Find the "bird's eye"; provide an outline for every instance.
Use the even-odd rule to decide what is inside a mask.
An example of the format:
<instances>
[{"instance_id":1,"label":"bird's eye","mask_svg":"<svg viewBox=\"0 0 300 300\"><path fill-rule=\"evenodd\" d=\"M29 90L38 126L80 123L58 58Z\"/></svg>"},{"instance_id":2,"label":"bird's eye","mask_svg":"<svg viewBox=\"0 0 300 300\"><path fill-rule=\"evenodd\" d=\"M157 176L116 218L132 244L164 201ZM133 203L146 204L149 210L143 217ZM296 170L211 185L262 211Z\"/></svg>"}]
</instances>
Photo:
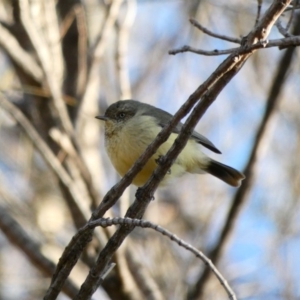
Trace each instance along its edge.
<instances>
[{"instance_id":1,"label":"bird's eye","mask_svg":"<svg viewBox=\"0 0 300 300\"><path fill-rule=\"evenodd\" d=\"M121 113L118 113L117 117L120 119L123 119L125 117L125 113L123 112L119 112Z\"/></svg>"}]
</instances>

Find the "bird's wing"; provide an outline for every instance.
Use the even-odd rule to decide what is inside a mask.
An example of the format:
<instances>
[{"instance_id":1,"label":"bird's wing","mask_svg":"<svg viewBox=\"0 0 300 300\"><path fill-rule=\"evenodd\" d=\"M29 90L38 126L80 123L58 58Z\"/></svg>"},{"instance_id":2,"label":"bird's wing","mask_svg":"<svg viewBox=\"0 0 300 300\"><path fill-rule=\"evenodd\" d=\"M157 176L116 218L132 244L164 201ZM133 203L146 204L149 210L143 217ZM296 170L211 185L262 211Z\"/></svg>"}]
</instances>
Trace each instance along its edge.
<instances>
[{"instance_id":1,"label":"bird's wing","mask_svg":"<svg viewBox=\"0 0 300 300\"><path fill-rule=\"evenodd\" d=\"M149 105L148 109L147 107L147 113L146 111L142 114L144 115L155 116L157 122L159 126L164 127L165 127L173 116L167 112L163 110L153 107ZM205 137L197 132L193 131L191 138L195 140L198 143L209 149L214 152L219 154L222 152L221 151L217 149L215 145ZM177 124L177 126L173 129L173 133L175 133L179 134L183 125L181 122Z\"/></svg>"},{"instance_id":2,"label":"bird's wing","mask_svg":"<svg viewBox=\"0 0 300 300\"><path fill-rule=\"evenodd\" d=\"M221 154L221 151L218 149L216 147L212 142L205 137L199 133L195 131L193 131L191 135L191 138L195 140L198 143L202 145L207 148L216 153ZM180 132L183 125L182 123L179 123L173 131L174 133L178 133Z\"/></svg>"}]
</instances>

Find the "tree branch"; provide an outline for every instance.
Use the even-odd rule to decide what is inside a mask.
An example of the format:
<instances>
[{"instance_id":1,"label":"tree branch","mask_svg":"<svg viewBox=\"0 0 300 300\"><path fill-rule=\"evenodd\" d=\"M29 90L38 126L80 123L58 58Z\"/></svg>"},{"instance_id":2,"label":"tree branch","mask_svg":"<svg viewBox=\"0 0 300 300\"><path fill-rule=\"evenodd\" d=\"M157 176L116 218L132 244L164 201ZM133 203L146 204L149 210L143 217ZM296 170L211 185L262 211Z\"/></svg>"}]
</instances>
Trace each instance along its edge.
<instances>
[{"instance_id":1,"label":"tree branch","mask_svg":"<svg viewBox=\"0 0 300 300\"><path fill-rule=\"evenodd\" d=\"M200 30L204 33L215 38L216 38L230 42L240 44L242 40L237 38L233 38L228 36L218 34L213 32L209 30L203 26L196 20L194 18L190 18L189 20L191 24Z\"/></svg>"},{"instance_id":2,"label":"tree branch","mask_svg":"<svg viewBox=\"0 0 300 300\"><path fill-rule=\"evenodd\" d=\"M257 0L257 13L255 23L255 27L258 23L260 18L262 3L262 0Z\"/></svg>"},{"instance_id":3,"label":"tree branch","mask_svg":"<svg viewBox=\"0 0 300 300\"><path fill-rule=\"evenodd\" d=\"M268 41L260 41L250 46L249 47L248 51L267 48L275 47L279 47L279 49L281 49L294 46L299 46L300 44L300 36L293 36L284 31L283 32L284 28L277 23L276 25L280 31L283 35L287 36L286 38L280 39L276 39ZM176 49L174 49L169 51L169 54L174 55L178 54L179 53L190 52L202 55L209 56L214 56L230 54L239 51L240 47L233 48L229 49L221 50L216 49L211 51L207 51L199 49L196 49L187 45L184 46L180 48Z\"/></svg>"}]
</instances>

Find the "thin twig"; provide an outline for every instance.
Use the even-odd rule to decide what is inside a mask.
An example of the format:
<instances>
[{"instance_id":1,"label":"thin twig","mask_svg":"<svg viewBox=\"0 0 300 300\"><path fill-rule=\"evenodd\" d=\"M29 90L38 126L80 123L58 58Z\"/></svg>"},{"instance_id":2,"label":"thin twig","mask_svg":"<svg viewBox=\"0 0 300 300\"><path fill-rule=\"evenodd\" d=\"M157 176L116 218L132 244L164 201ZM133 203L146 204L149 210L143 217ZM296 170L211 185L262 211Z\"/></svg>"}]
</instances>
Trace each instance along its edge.
<instances>
[{"instance_id":1,"label":"thin twig","mask_svg":"<svg viewBox=\"0 0 300 300\"><path fill-rule=\"evenodd\" d=\"M257 0L257 13L255 23L255 27L258 23L260 18L262 3L264 1L260 0Z\"/></svg>"},{"instance_id":2,"label":"thin twig","mask_svg":"<svg viewBox=\"0 0 300 300\"><path fill-rule=\"evenodd\" d=\"M300 0L294 0L294 6L293 4L289 20L286 26L285 31L286 29L287 33L292 23L295 13L295 8L299 1Z\"/></svg>"},{"instance_id":3,"label":"thin twig","mask_svg":"<svg viewBox=\"0 0 300 300\"><path fill-rule=\"evenodd\" d=\"M182 247L195 255L195 256L203 261L207 267L209 267L216 276L221 284L225 289L230 299L237 299L233 291L225 279L208 257L207 257L200 251L188 243L178 237L174 234L160 226L152 223L150 221L146 221L141 219L133 219L124 217L126 218L102 218L88 223L80 230L81 234L89 229L93 229L98 226L104 227L115 225L129 225L135 227L149 228L154 230L163 235L168 237L172 241L176 243L181 247Z\"/></svg>"},{"instance_id":4,"label":"thin twig","mask_svg":"<svg viewBox=\"0 0 300 300\"><path fill-rule=\"evenodd\" d=\"M76 13L74 8L72 9L71 9L63 19L61 22L60 29L60 40L64 40L63 39L69 30L72 24L76 17Z\"/></svg>"},{"instance_id":5,"label":"thin twig","mask_svg":"<svg viewBox=\"0 0 300 300\"><path fill-rule=\"evenodd\" d=\"M230 54L239 49L241 48L239 47L222 50L214 49L216 50L209 51L198 49L192 47L187 45L182 46L182 47L175 49L169 51L168 54L173 55L180 54L178 53L190 52L201 55L210 56L214 56Z\"/></svg>"},{"instance_id":6,"label":"thin twig","mask_svg":"<svg viewBox=\"0 0 300 300\"><path fill-rule=\"evenodd\" d=\"M281 49L293 46L300 46L300 36L294 36L286 32L284 28L277 21L276 25L279 30L286 38L281 39L277 39L266 41L259 41L255 44L252 45L247 48L247 51L274 47L278 47ZM240 47L233 48L224 50L217 50L207 51L193 48L186 45L181 48L170 50L168 54L175 55L179 53L190 52L202 55L209 56L214 56L230 54L239 51Z\"/></svg>"},{"instance_id":7,"label":"thin twig","mask_svg":"<svg viewBox=\"0 0 300 300\"><path fill-rule=\"evenodd\" d=\"M111 271L115 266L117 264L113 263L110 263L107 268L103 274L101 278L101 280L104 280Z\"/></svg>"},{"instance_id":8,"label":"thin twig","mask_svg":"<svg viewBox=\"0 0 300 300\"><path fill-rule=\"evenodd\" d=\"M227 36L215 33L209 30L203 26L196 20L194 18L190 18L189 20L192 25L193 25L204 33L215 38L216 38L230 42L234 43L241 44L241 39L235 38L234 38Z\"/></svg>"},{"instance_id":9,"label":"thin twig","mask_svg":"<svg viewBox=\"0 0 300 300\"><path fill-rule=\"evenodd\" d=\"M280 20L278 20L275 25L276 25L276 26L278 30L283 36L287 38L292 37L292 35L286 30L287 29L283 27Z\"/></svg>"}]
</instances>

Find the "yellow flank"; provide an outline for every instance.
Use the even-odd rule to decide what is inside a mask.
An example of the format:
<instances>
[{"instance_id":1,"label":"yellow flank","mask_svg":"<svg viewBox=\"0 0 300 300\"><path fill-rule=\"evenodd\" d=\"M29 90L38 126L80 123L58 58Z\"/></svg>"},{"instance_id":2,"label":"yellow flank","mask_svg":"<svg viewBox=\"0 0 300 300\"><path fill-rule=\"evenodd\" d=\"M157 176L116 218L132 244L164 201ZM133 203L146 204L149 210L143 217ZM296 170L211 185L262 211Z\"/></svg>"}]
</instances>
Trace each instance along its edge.
<instances>
[{"instance_id":1,"label":"yellow flank","mask_svg":"<svg viewBox=\"0 0 300 300\"><path fill-rule=\"evenodd\" d=\"M115 168L120 175L124 176L134 163L146 149L148 145L152 142L161 130L161 127L157 125L154 118L150 116L137 116L127 121L126 126L119 125L108 120L105 127L106 143L107 152ZM173 177L177 177L182 175L186 172L195 173L202 173L202 169L208 162L209 158L199 149L198 145L194 140L190 140L185 147L172 166L170 171L165 177L161 184L164 184ZM171 134L168 140L160 146L156 153L149 159L147 163L134 179L133 182L136 186L142 186L149 178L157 166L156 160L161 156L165 155L172 145L178 134Z\"/></svg>"}]
</instances>

